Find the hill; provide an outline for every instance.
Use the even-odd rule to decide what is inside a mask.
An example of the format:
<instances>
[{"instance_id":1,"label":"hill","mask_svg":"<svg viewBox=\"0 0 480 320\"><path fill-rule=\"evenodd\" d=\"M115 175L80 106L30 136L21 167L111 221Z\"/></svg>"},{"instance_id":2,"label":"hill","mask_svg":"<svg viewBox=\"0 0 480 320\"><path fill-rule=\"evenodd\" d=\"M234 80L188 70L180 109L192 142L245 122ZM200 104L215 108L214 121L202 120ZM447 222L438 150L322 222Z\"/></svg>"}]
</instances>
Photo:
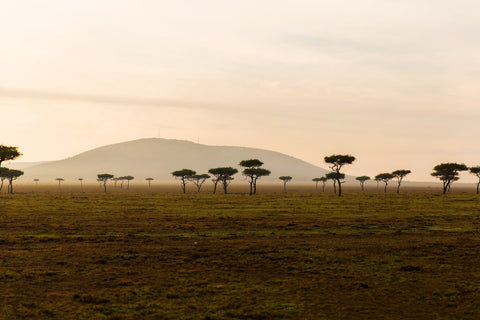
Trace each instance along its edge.
<instances>
[{"instance_id":1,"label":"hill","mask_svg":"<svg viewBox=\"0 0 480 320\"><path fill-rule=\"evenodd\" d=\"M150 138L103 146L63 160L47 162L23 168L25 175L22 180L37 178L44 180L53 180L57 177L61 177L67 180L75 180L81 177L88 181L95 181L97 173L110 173L116 176L131 175L138 179L144 179L148 177L167 182L174 181L170 173L175 170L186 168L195 170L199 173L206 173L210 167L231 166L240 169L238 164L241 160L257 158L264 162L264 167L272 171L271 176L263 180L277 181L280 175L291 175L295 181L311 181L312 178L324 175L328 171L304 161L278 152L253 148L229 146L212 146L194 143L189 141L155 138Z\"/></svg>"}]
</instances>

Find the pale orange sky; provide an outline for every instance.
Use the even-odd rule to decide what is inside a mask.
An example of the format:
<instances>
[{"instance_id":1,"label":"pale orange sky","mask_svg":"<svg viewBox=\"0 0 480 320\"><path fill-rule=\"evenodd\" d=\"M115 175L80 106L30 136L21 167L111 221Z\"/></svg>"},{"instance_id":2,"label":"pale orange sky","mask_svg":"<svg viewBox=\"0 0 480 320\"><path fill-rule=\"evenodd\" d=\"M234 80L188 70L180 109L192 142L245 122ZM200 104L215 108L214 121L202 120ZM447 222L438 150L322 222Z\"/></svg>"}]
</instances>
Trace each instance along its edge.
<instances>
[{"instance_id":1,"label":"pale orange sky","mask_svg":"<svg viewBox=\"0 0 480 320\"><path fill-rule=\"evenodd\" d=\"M475 1L410 0L320 1L166 1L21 0L0 2L0 109L3 121L0 143L19 146L24 155L20 161L54 160L67 157L102 145L146 137L185 139L213 145L238 145L276 150L324 167L323 156L335 153L349 153L357 157L355 164L345 169L348 174L369 176L402 168L413 170L410 179L431 181L430 172L436 163L451 161L480 166L480 152L476 135L480 118L479 97L480 68L479 3ZM474 181L465 173L461 181Z\"/></svg>"}]
</instances>

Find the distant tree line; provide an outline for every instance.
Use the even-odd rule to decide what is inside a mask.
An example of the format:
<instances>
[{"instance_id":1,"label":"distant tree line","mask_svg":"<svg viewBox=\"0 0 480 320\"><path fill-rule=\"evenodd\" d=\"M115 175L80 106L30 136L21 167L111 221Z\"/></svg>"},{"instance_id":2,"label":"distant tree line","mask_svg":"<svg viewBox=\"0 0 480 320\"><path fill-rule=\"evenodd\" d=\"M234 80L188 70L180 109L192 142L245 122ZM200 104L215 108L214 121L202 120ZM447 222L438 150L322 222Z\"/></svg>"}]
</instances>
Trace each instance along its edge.
<instances>
[{"instance_id":1,"label":"distant tree line","mask_svg":"<svg viewBox=\"0 0 480 320\"><path fill-rule=\"evenodd\" d=\"M172 176L180 181L183 193L186 193L186 185L191 182L195 185L198 194L206 181L210 178L213 184L213 194L217 192L217 185L221 185L224 193L228 194L228 187L234 179L234 175L238 173L238 169L231 167L218 167L209 169L207 173L199 174L195 171L190 169L184 169L173 171ZM328 165L331 171L322 176L311 179L315 184L315 189L318 190L318 184L322 182L322 190L324 193L326 184L331 179L334 191L338 196L342 196L342 185L345 181L345 174L341 171L345 165L350 165L355 161L355 157L350 155L333 154L335 155L325 156L324 160ZM476 184L476 194L480 193L480 166L467 167L464 163L442 163L435 166L431 175L443 182L442 190L444 194L450 190L452 183L459 180L459 172L468 171L479 179ZM7 193L13 193L13 182L25 172L2 167L2 162L16 159L22 155L17 147L0 145L0 192L3 188L6 180L8 182ZM249 195L257 194L257 181L262 177L271 175L271 171L262 167L264 163L258 159L241 160L238 165L243 168L241 172L249 184ZM384 193L390 181L396 178L396 193L400 193L400 187L404 179L412 170L400 169L389 173L384 172L376 175L374 179L377 183L384 182ZM107 181L113 180L116 186L119 181L122 189L125 181L127 182L126 188L129 189L130 181L135 178L129 175L116 177L108 173L97 174L97 180L107 193ZM365 182L372 178L366 175L354 178L360 183L361 190L365 191ZM287 193L287 183L294 178L286 175L278 177L283 183L283 191ZM60 187L64 179L60 177L55 179ZM145 178L149 188L154 178ZM78 178L83 189L83 178ZM39 179L34 179L35 184L38 185Z\"/></svg>"}]
</instances>

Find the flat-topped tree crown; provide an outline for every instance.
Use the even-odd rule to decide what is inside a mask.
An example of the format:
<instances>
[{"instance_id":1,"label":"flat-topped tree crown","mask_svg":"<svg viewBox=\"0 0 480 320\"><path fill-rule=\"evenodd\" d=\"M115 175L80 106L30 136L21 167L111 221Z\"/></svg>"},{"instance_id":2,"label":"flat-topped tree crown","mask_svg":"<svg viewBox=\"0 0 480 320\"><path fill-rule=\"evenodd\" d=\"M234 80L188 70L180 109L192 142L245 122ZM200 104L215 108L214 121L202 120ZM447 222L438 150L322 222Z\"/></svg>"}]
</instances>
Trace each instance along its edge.
<instances>
[{"instance_id":1,"label":"flat-topped tree crown","mask_svg":"<svg viewBox=\"0 0 480 320\"><path fill-rule=\"evenodd\" d=\"M186 185L188 181L189 178L196 174L196 171L189 169L184 169L186 168L179 170L177 170L171 173L173 177L181 181L181 184L183 193L186 193Z\"/></svg>"},{"instance_id":2,"label":"flat-topped tree crown","mask_svg":"<svg viewBox=\"0 0 480 320\"><path fill-rule=\"evenodd\" d=\"M341 169L344 165L351 164L355 161L355 157L350 155L343 155L336 154L324 157L324 161L329 164L330 164L330 169L338 175L335 178L338 184L338 196L341 196L342 192L341 191L341 179L339 175Z\"/></svg>"},{"instance_id":3,"label":"flat-topped tree crown","mask_svg":"<svg viewBox=\"0 0 480 320\"><path fill-rule=\"evenodd\" d=\"M107 181L114 178L114 175L106 173L102 173L104 174L97 174L97 181L102 182L103 182L104 190L106 194L107 191L107 186L106 188Z\"/></svg>"},{"instance_id":4,"label":"flat-topped tree crown","mask_svg":"<svg viewBox=\"0 0 480 320\"><path fill-rule=\"evenodd\" d=\"M238 170L232 167L219 167L215 168L212 168L207 171L215 177L212 180L214 184L214 188L213 192L215 195L216 191L217 185L219 182L223 184L224 193L227 194L228 189L227 191L228 186L233 179L233 175L238 174Z\"/></svg>"},{"instance_id":5,"label":"flat-topped tree crown","mask_svg":"<svg viewBox=\"0 0 480 320\"><path fill-rule=\"evenodd\" d=\"M279 179L283 181L284 187L284 191L286 194L286 184L293 179L292 178L291 176L280 176Z\"/></svg>"},{"instance_id":6,"label":"flat-topped tree crown","mask_svg":"<svg viewBox=\"0 0 480 320\"><path fill-rule=\"evenodd\" d=\"M401 183L402 183L404 177L412 172L410 171L412 170L401 169L399 170L393 171L392 174L397 180L398 183L397 188L397 193L399 193Z\"/></svg>"},{"instance_id":7,"label":"flat-topped tree crown","mask_svg":"<svg viewBox=\"0 0 480 320\"><path fill-rule=\"evenodd\" d=\"M263 162L257 159L251 159L245 160L240 161L239 165L246 168L242 172L243 175L249 178L250 190L249 195L256 194L256 186L257 180L263 176L267 176L270 175L271 171L263 168L259 168L263 165Z\"/></svg>"},{"instance_id":8,"label":"flat-topped tree crown","mask_svg":"<svg viewBox=\"0 0 480 320\"><path fill-rule=\"evenodd\" d=\"M384 191L386 194L388 182L395 177L394 176L392 173L381 173L375 176L375 178L376 181L381 181L385 183L385 187Z\"/></svg>"},{"instance_id":9,"label":"flat-topped tree crown","mask_svg":"<svg viewBox=\"0 0 480 320\"><path fill-rule=\"evenodd\" d=\"M242 160L239 164L240 166L250 168L261 167L264 163L261 161L257 159L250 159L248 160Z\"/></svg>"},{"instance_id":10,"label":"flat-topped tree crown","mask_svg":"<svg viewBox=\"0 0 480 320\"><path fill-rule=\"evenodd\" d=\"M355 178L356 180L360 182L361 190L364 191L364 183L369 180L370 180L370 177L368 176L359 176Z\"/></svg>"},{"instance_id":11,"label":"flat-topped tree crown","mask_svg":"<svg viewBox=\"0 0 480 320\"><path fill-rule=\"evenodd\" d=\"M460 171L465 171L469 169L465 164L451 163L442 163L437 165L432 169L434 170L431 175L440 179L443 183L443 195L449 189L453 181L457 181L459 178L458 176Z\"/></svg>"},{"instance_id":12,"label":"flat-topped tree crown","mask_svg":"<svg viewBox=\"0 0 480 320\"><path fill-rule=\"evenodd\" d=\"M10 146L0 145L0 167L3 161L13 160L21 156L22 154L18 151L18 147Z\"/></svg>"},{"instance_id":13,"label":"flat-topped tree crown","mask_svg":"<svg viewBox=\"0 0 480 320\"><path fill-rule=\"evenodd\" d=\"M2 168L7 170L2 170L2 178L6 178L8 181L9 182L8 191L11 194L13 194L13 181L24 174L24 172L20 170L17 170L4 168Z\"/></svg>"},{"instance_id":14,"label":"flat-topped tree crown","mask_svg":"<svg viewBox=\"0 0 480 320\"><path fill-rule=\"evenodd\" d=\"M475 175L479 180L478 180L476 189L476 193L479 194L480 182L480 166L473 166L475 167L470 167L469 170L470 173Z\"/></svg>"}]
</instances>

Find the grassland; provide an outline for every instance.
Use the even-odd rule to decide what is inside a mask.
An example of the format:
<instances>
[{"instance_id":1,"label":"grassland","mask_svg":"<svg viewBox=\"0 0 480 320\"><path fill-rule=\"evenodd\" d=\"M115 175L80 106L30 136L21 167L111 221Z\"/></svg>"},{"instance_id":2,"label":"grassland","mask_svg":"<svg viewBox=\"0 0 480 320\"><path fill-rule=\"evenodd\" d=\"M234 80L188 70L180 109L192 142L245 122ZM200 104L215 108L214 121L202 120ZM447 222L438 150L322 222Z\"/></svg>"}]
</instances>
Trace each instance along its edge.
<instances>
[{"instance_id":1,"label":"grassland","mask_svg":"<svg viewBox=\"0 0 480 320\"><path fill-rule=\"evenodd\" d=\"M45 193L0 195L0 319L480 319L480 197L473 194L347 194L341 198L328 194L262 194L252 197L241 194L222 195L196 194Z\"/></svg>"}]
</instances>

